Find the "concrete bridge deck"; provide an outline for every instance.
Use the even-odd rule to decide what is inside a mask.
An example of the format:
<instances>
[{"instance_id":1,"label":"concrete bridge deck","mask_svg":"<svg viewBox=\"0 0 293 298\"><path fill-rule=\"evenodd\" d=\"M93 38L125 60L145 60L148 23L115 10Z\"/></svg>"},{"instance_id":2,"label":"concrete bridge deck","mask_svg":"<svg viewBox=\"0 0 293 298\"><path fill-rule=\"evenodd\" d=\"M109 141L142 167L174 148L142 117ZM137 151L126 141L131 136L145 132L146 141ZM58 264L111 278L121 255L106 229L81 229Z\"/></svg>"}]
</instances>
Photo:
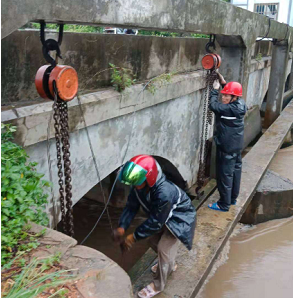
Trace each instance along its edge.
<instances>
[{"instance_id":1,"label":"concrete bridge deck","mask_svg":"<svg viewBox=\"0 0 293 298\"><path fill-rule=\"evenodd\" d=\"M292 128L293 122L293 99L285 109L274 123L265 133L247 155L243 158L243 171L241 189L237 205L232 207L229 212L217 212L207 208L208 204L218 199L218 193L216 192L212 195L198 211L198 224L193 243L193 248L189 253L181 244L177 259L178 269L171 276L168 281L167 286L164 292L158 295L158 298L189 297L195 297L203 284L211 269L217 257L226 243L234 228L239 221L251 200L259 183L285 138L288 132ZM134 292L136 292L151 281L152 277L149 268L147 269L134 285Z\"/></svg>"}]
</instances>

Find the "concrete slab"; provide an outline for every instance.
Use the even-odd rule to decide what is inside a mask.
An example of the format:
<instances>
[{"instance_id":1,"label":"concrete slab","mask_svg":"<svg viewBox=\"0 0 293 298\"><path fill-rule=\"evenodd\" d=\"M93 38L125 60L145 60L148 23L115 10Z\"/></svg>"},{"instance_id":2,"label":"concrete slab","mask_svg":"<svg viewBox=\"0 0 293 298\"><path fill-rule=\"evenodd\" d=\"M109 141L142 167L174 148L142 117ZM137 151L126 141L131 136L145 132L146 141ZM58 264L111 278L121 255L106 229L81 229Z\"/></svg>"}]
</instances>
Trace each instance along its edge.
<instances>
[{"instance_id":1,"label":"concrete slab","mask_svg":"<svg viewBox=\"0 0 293 298\"><path fill-rule=\"evenodd\" d=\"M212 267L216 259L251 200L264 174L287 134L291 128L293 123L293 100L290 103L278 118L260 139L243 160L243 167L242 184L237 206L232 206L229 212L217 212L207 208L207 204L217 200L219 196L217 192L198 210L198 224L193 242L193 249L189 252L181 245L179 251L177 260L178 268L169 278L165 291L157 296L158 298L175 297L195 297L204 282ZM135 294L141 287L146 285L152 279L150 271L148 269L134 285Z\"/></svg>"},{"instance_id":2,"label":"concrete slab","mask_svg":"<svg viewBox=\"0 0 293 298\"><path fill-rule=\"evenodd\" d=\"M268 170L257 188L257 191L241 219L240 222L246 224L256 224L270 220L289 217L293 215L293 182L283 177L272 171Z\"/></svg>"},{"instance_id":3,"label":"concrete slab","mask_svg":"<svg viewBox=\"0 0 293 298\"><path fill-rule=\"evenodd\" d=\"M260 134L262 130L262 126L260 112L259 106L254 106L252 109L248 110L247 114L245 115L244 124L244 142L243 149L244 149Z\"/></svg>"},{"instance_id":4,"label":"concrete slab","mask_svg":"<svg viewBox=\"0 0 293 298\"><path fill-rule=\"evenodd\" d=\"M126 272L117 264L101 252L85 246L78 245L76 240L59 232L47 228L45 235L38 240L42 245L33 252L33 257L46 257L61 252L61 257L60 262L63 267L70 269L76 269L73 273L73 279L77 281L75 284L82 297L87 298L131 298L133 297L130 279ZM32 224L31 232L38 233L45 228L35 224Z\"/></svg>"},{"instance_id":5,"label":"concrete slab","mask_svg":"<svg viewBox=\"0 0 293 298\"><path fill-rule=\"evenodd\" d=\"M48 2L47 0L11 0L3 2L1 6L2 12L1 25L2 23L2 38L8 35L28 22L33 21L44 20L48 22L58 22L102 25L103 26L112 25L116 27L133 28L143 28L152 30L157 29L165 31L178 32L210 33L228 35L241 36L243 40L249 41L254 44L257 36L264 36L268 33L267 37L271 38L282 39L288 34L289 38L292 36L292 27L287 28L288 25L273 21L268 32L269 23L266 17L240 8L223 1L203 0L187 0L183 1L167 0L162 1L158 4L157 0L142 1L124 0L109 1L107 0L85 0L81 1L65 0L53 0ZM217 15L217 21L215 21L214 15L214 11Z\"/></svg>"},{"instance_id":6,"label":"concrete slab","mask_svg":"<svg viewBox=\"0 0 293 298\"><path fill-rule=\"evenodd\" d=\"M269 165L269 169L277 173L281 176L290 179L293 183L293 146L289 146L289 147L282 149L278 151L270 166Z\"/></svg>"}]
</instances>

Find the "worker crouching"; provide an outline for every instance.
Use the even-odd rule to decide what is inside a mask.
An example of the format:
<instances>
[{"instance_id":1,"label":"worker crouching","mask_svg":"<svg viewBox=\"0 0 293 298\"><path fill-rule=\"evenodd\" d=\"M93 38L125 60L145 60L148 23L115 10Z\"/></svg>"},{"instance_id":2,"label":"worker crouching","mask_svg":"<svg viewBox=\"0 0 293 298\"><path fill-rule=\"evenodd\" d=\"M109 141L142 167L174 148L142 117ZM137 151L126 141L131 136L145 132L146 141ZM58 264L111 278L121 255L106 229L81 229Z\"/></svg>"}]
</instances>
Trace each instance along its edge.
<instances>
[{"instance_id":1,"label":"worker crouching","mask_svg":"<svg viewBox=\"0 0 293 298\"><path fill-rule=\"evenodd\" d=\"M209 204L208 208L219 211L228 211L231 205L236 205L236 201L239 194L242 168L241 150L243 149L244 131L244 118L247 108L244 100L240 98L242 95L242 87L240 83L236 82L232 82L226 83L222 75L219 74L219 78L220 82L218 80L214 82L213 89L210 96L210 103L209 108L215 113L216 119L216 132L214 138L217 147L216 160L216 165L217 187L221 198L215 203ZM220 83L224 86L223 90L221 91L222 97L222 102L218 102Z\"/></svg>"},{"instance_id":2,"label":"worker crouching","mask_svg":"<svg viewBox=\"0 0 293 298\"><path fill-rule=\"evenodd\" d=\"M166 284L167 278L171 272L176 270L175 260L180 240L190 251L192 244L196 223L196 211L192 204L190 199L185 192L172 182L167 180L159 165L153 157L146 155L140 155L133 158L124 165L119 174L119 179L121 182L132 186L127 203L120 218L119 227L114 232L114 239L121 244L122 250L130 250L133 244L137 241L148 238L151 246L158 255L158 263L151 268L154 275L154 279L152 283L147 286L138 293L138 297L152 297L164 290ZM129 235L123 240L125 232L131 223L141 206L148 215L148 218L137 228L134 233Z\"/></svg>"}]
</instances>

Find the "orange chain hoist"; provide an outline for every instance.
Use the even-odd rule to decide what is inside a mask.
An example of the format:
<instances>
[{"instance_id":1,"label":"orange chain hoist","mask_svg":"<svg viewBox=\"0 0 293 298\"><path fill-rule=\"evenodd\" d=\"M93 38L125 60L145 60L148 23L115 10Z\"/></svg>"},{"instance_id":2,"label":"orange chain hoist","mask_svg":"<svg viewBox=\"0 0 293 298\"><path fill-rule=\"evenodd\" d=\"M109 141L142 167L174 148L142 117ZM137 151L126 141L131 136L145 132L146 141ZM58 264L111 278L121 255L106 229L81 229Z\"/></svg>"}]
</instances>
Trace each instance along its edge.
<instances>
[{"instance_id":1,"label":"orange chain hoist","mask_svg":"<svg viewBox=\"0 0 293 298\"><path fill-rule=\"evenodd\" d=\"M49 64L40 67L36 74L35 81L36 88L39 94L43 98L53 100L53 113L56 144L59 192L61 215L61 220L64 233L72 237L74 236L73 214L72 203L71 167L68 116L68 109L67 102L71 100L76 96L78 89L78 78L77 73L71 66L63 65L57 65L57 61L58 57L62 59L60 48L63 36L63 24L59 24L59 32L58 41L51 39L45 39L45 22L41 21L40 37L43 47L42 49L44 58ZM56 51L56 60L50 54L51 51ZM51 171L50 165L49 170Z\"/></svg>"},{"instance_id":2,"label":"orange chain hoist","mask_svg":"<svg viewBox=\"0 0 293 298\"><path fill-rule=\"evenodd\" d=\"M202 59L202 67L207 70L206 77L206 85L202 93L203 110L202 119L201 137L200 141L199 160L199 166L197 178L197 183L196 192L199 199L204 193L201 187L205 186L208 181L208 172L206 168L206 165L208 161L208 152L210 147L210 143L208 141L209 128L213 123L213 114L211 110L209 110L210 95L211 89L212 91L214 81L218 79L218 75L217 70L220 66L222 61L220 56L213 52L216 50L215 41L215 35L210 35L210 39L205 48L207 53ZM210 49L213 48L213 51Z\"/></svg>"}]
</instances>

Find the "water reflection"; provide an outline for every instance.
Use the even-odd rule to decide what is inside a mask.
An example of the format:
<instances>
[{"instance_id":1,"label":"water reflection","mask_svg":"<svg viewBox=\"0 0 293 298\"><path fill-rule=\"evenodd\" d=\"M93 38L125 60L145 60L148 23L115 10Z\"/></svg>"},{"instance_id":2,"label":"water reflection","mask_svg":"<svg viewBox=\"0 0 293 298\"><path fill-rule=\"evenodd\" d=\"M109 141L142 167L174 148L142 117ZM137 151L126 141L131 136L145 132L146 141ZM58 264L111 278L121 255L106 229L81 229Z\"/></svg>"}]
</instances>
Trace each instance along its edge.
<instances>
[{"instance_id":1,"label":"water reflection","mask_svg":"<svg viewBox=\"0 0 293 298\"><path fill-rule=\"evenodd\" d=\"M293 217L287 219L275 220L252 227L244 226L238 228L239 234L231 238L230 243L230 251L226 248L228 255L228 261L222 265L218 261L218 265L221 265L207 283L198 297L203 298L214 298L218 297L225 298L285 298L293 297ZM225 256L222 255L220 259L225 260Z\"/></svg>"}]
</instances>

